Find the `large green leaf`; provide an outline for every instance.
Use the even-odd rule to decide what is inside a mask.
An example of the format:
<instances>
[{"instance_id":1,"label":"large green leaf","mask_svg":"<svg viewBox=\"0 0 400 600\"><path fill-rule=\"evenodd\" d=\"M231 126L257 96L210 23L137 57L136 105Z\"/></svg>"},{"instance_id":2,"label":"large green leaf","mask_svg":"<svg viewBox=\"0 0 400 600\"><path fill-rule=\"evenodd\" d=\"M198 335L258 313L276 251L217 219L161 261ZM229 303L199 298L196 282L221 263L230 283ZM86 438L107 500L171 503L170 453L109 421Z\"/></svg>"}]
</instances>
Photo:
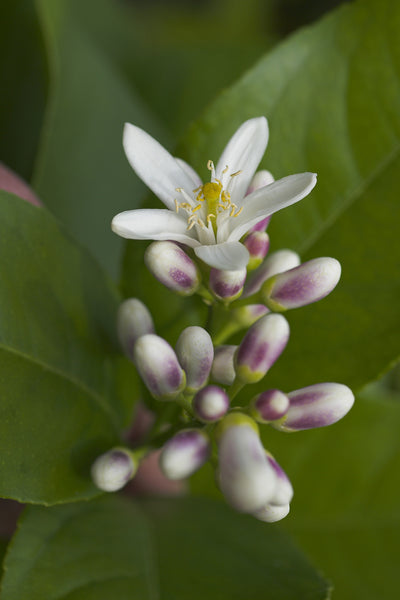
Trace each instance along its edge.
<instances>
[{"instance_id":1,"label":"large green leaf","mask_svg":"<svg viewBox=\"0 0 400 600\"><path fill-rule=\"evenodd\" d=\"M397 475L400 468L400 442L398 433L400 425L400 399L399 395L385 396L382 392L357 399L350 413L340 422L328 428L288 434L278 432L267 426L262 427L263 444L275 457L291 479L294 489L294 495L289 516L281 524L293 535L301 547L313 560L315 564L333 584L333 598L340 600L352 600L360 598L364 600L392 600L398 593L398 552L400 529L400 481ZM191 480L194 491L213 497L221 496L215 485L212 469L208 467L203 469Z\"/></svg>"},{"instance_id":2,"label":"large green leaf","mask_svg":"<svg viewBox=\"0 0 400 600\"><path fill-rule=\"evenodd\" d=\"M213 600L269 599L274 600L314 600L327 598L328 586L280 531L235 514L222 505L204 500L161 500L152 502L143 510L128 501L115 497L93 502L45 509L34 506L27 510L6 558L1 600L40 600L52 598L74 600L108 600L112 598L135 600L155 599L166 600L208 599Z\"/></svg>"},{"instance_id":3,"label":"large green leaf","mask_svg":"<svg viewBox=\"0 0 400 600\"><path fill-rule=\"evenodd\" d=\"M400 312L398 308L400 289L398 273L400 246L398 242L400 167L400 53L398 39L400 24L400 4L392 0L363 0L341 8L318 24L295 35L261 61L234 86L222 94L190 131L181 148L181 154L202 173L209 158L216 160L224 145L239 124L247 118L265 114L270 122L271 137L268 150L262 165L279 177L295 172L314 171L319 175L318 185L307 199L273 217L270 228L273 249L290 247L300 252L304 259L324 255L337 257L343 265L343 276L337 290L327 299L318 304L289 313L292 335L284 356L273 369L269 383L288 390L325 379L342 381L356 388L377 377L399 354Z\"/></svg>"},{"instance_id":4,"label":"large green leaf","mask_svg":"<svg viewBox=\"0 0 400 600\"><path fill-rule=\"evenodd\" d=\"M380 395L369 399L360 399L347 417L342 422L328 429L291 436L266 435L265 439L293 481L295 492L292 514L284 524L334 584L334 599L351 600L355 598L389 600L398 594L398 543L400 532L400 482L397 475L400 468L400 443L398 433L400 425L400 398L386 399Z\"/></svg>"},{"instance_id":5,"label":"large green leaf","mask_svg":"<svg viewBox=\"0 0 400 600\"><path fill-rule=\"evenodd\" d=\"M67 226L72 233L112 272L116 273L121 244L121 240L109 230L111 219L119 211L138 206L144 187L134 176L122 150L122 132L124 122L131 121L146 127L156 135L160 135L161 129L138 96L134 88L113 64L82 26L79 17L79 2L66 0L38 0L37 4L45 38L50 67L50 82L49 99L33 183L36 190L46 204ZM96 3L92 3L94 19L96 17Z\"/></svg>"},{"instance_id":6,"label":"large green leaf","mask_svg":"<svg viewBox=\"0 0 400 600\"><path fill-rule=\"evenodd\" d=\"M24 501L50 503L92 496L96 493L88 475L88 467L95 456L118 440L118 433L127 422L134 399L131 389L129 401L123 388L125 377L117 385L116 374L125 363L119 357L115 334L115 314L118 298L113 288L96 263L80 248L70 240L46 211L32 206L13 195L0 192L0 250L1 272L0 301L0 396L1 400L0 471L0 495Z\"/></svg>"},{"instance_id":7,"label":"large green leaf","mask_svg":"<svg viewBox=\"0 0 400 600\"><path fill-rule=\"evenodd\" d=\"M41 34L34 6L34 0L3 0L1 4L0 43L0 156L2 161L26 179L31 177L44 113L47 87L47 77L45 59Z\"/></svg>"}]
</instances>

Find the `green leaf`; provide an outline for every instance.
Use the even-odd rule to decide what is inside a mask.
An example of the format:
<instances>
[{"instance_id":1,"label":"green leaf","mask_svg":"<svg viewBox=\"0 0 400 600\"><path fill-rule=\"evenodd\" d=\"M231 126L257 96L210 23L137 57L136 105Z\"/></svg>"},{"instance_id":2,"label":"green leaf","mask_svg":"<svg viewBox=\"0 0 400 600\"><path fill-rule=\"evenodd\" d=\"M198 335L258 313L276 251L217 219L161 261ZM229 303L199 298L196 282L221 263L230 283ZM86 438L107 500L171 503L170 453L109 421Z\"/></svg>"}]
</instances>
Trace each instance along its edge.
<instances>
[{"instance_id":1,"label":"green leaf","mask_svg":"<svg viewBox=\"0 0 400 600\"><path fill-rule=\"evenodd\" d=\"M50 83L49 98L34 178L34 187L47 206L66 224L68 228L112 273L116 273L122 241L110 229L111 218L118 212L138 206L145 186L133 174L122 150L122 133L124 122L131 121L141 125L159 136L162 128L156 123L151 113L143 104L133 86L113 64L80 23L79 6L83 3L64 0L38 0L37 5L45 39L50 69ZM93 3L93 15L96 19L96 3Z\"/></svg>"},{"instance_id":2,"label":"green leaf","mask_svg":"<svg viewBox=\"0 0 400 600\"><path fill-rule=\"evenodd\" d=\"M308 198L273 217L270 228L273 249L289 247L300 252L304 260L319 256L335 256L342 262L343 275L339 286L329 298L315 305L289 313L292 335L284 356L273 369L267 385L280 387L288 391L320 380L338 380L357 388L374 379L399 356L400 313L398 309L400 282L398 275L400 248L398 241L400 169L400 54L398 40L400 24L400 4L392 0L366 0L343 7L316 25L300 32L263 59L235 85L220 96L199 121L192 127L181 148L181 154L203 174L208 159L216 160L227 141L243 120L263 114L269 118L271 135L268 150L261 166L270 169L277 178L296 172L318 171L318 185Z\"/></svg>"},{"instance_id":3,"label":"green leaf","mask_svg":"<svg viewBox=\"0 0 400 600\"><path fill-rule=\"evenodd\" d=\"M44 209L38 209L10 194L0 192L0 259L1 263L0 310L0 406L1 414L0 457L0 495L22 501L51 503L90 497L97 493L88 476L89 465L97 455L118 441L118 435L130 415L134 398L134 388L130 390L129 399L124 388L126 379L116 382L116 373L123 370L124 359L120 358L114 331L118 296L98 265L62 231L57 223Z\"/></svg>"},{"instance_id":4,"label":"green leaf","mask_svg":"<svg viewBox=\"0 0 400 600\"><path fill-rule=\"evenodd\" d=\"M365 600L390 600L398 594L398 541L400 533L400 482L397 475L400 469L400 443L398 433L400 426L400 404L398 396L391 400L376 394L374 398L358 400L349 415L341 422L327 429L287 435L272 431L264 435L265 445L271 450L291 478L295 492L291 514L284 524L327 577L334 582L334 597L343 600L358 598Z\"/></svg>"},{"instance_id":5,"label":"green leaf","mask_svg":"<svg viewBox=\"0 0 400 600\"><path fill-rule=\"evenodd\" d=\"M2 588L2 600L42 600L48 598L75 600L105 600L111 598L138 600L154 598L184 600L190 599L230 600L268 598L272 600L314 600L327 598L327 585L284 535L274 527L264 526L247 517L237 515L218 503L198 499L162 500L152 502L145 507L145 512L133 503L116 497L98 501L51 508L34 507L27 509L7 556Z\"/></svg>"},{"instance_id":6,"label":"green leaf","mask_svg":"<svg viewBox=\"0 0 400 600\"><path fill-rule=\"evenodd\" d=\"M0 132L0 151L1 161L16 171L27 180L31 177L44 113L47 88L45 59L39 25L34 5L34 0L3 0L1 4L0 45Z\"/></svg>"}]
</instances>

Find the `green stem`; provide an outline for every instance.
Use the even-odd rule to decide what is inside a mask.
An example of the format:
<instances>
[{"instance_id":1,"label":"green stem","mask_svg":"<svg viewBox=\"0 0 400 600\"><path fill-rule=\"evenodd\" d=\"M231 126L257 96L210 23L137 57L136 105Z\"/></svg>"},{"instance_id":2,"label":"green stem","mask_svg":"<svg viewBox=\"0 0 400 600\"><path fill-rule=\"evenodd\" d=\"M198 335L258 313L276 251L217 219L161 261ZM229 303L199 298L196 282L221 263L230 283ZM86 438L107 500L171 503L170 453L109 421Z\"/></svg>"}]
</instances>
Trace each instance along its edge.
<instances>
[{"instance_id":1,"label":"green stem","mask_svg":"<svg viewBox=\"0 0 400 600\"><path fill-rule=\"evenodd\" d=\"M241 391L245 384L236 378L232 385L228 389L227 391L232 401L236 396L240 391Z\"/></svg>"}]
</instances>

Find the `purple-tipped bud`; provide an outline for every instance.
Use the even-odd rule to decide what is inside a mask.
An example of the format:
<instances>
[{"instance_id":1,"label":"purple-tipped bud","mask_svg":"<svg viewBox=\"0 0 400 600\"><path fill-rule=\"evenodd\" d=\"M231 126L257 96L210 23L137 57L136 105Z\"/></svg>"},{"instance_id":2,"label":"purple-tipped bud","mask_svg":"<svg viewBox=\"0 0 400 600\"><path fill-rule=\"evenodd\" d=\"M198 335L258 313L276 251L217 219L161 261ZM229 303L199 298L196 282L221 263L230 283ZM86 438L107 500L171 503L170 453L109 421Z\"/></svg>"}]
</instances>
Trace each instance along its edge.
<instances>
[{"instance_id":1,"label":"purple-tipped bud","mask_svg":"<svg viewBox=\"0 0 400 600\"><path fill-rule=\"evenodd\" d=\"M238 348L235 358L235 370L238 379L244 383L254 383L261 380L283 351L289 339L289 326L287 321L282 315L276 314L268 314L262 317L249 329Z\"/></svg>"},{"instance_id":2,"label":"purple-tipped bud","mask_svg":"<svg viewBox=\"0 0 400 600\"><path fill-rule=\"evenodd\" d=\"M214 422L222 418L228 410L230 402L229 397L223 389L215 385L208 385L197 393L193 401L193 407L195 415L200 421L206 422Z\"/></svg>"},{"instance_id":3,"label":"purple-tipped bud","mask_svg":"<svg viewBox=\"0 0 400 600\"><path fill-rule=\"evenodd\" d=\"M198 429L187 429L179 432L165 444L160 455L160 467L165 476L169 479L174 480L180 480L188 477L201 467L209 458L211 446L210 441L206 433Z\"/></svg>"},{"instance_id":4,"label":"purple-tipped bud","mask_svg":"<svg viewBox=\"0 0 400 600\"><path fill-rule=\"evenodd\" d=\"M91 468L91 474L94 484L101 490L110 492L120 490L135 474L139 465L134 459L131 452L122 448L114 448L98 457L93 464Z\"/></svg>"},{"instance_id":5,"label":"purple-tipped bud","mask_svg":"<svg viewBox=\"0 0 400 600\"><path fill-rule=\"evenodd\" d=\"M275 470L268 461L257 431L250 424L244 423L225 427L219 437L218 444L219 465L218 472L218 481L220 489L231 506L240 512L253 513L260 510L274 498L277 486L277 478Z\"/></svg>"},{"instance_id":6,"label":"purple-tipped bud","mask_svg":"<svg viewBox=\"0 0 400 600\"><path fill-rule=\"evenodd\" d=\"M223 345L216 348L214 352L214 359L211 372L211 377L217 382L224 385L230 385L234 382L236 375L234 364L234 356L238 346L234 345Z\"/></svg>"},{"instance_id":7,"label":"purple-tipped bud","mask_svg":"<svg viewBox=\"0 0 400 600\"><path fill-rule=\"evenodd\" d=\"M304 306L317 301L328 295L336 286L340 278L341 272L341 268L340 264L335 258L324 257L311 260L283 273L275 275L267 280L262 287L262 291L263 299L270 309L278 312L299 307Z\"/></svg>"},{"instance_id":8,"label":"purple-tipped bud","mask_svg":"<svg viewBox=\"0 0 400 600\"><path fill-rule=\"evenodd\" d=\"M201 388L207 381L211 370L214 354L213 344L209 333L203 328L196 326L191 326L182 331L179 337L175 349L180 363L186 374L186 384L189 392L194 392Z\"/></svg>"},{"instance_id":9,"label":"purple-tipped bud","mask_svg":"<svg viewBox=\"0 0 400 600\"><path fill-rule=\"evenodd\" d=\"M277 479L277 483L274 495L270 502L260 509L254 512L253 516L262 521L269 522L276 522L286 517L290 509L290 505L293 495L293 488L289 479L286 474L274 458L267 452L267 459L270 465L274 469Z\"/></svg>"},{"instance_id":10,"label":"purple-tipped bud","mask_svg":"<svg viewBox=\"0 0 400 600\"><path fill-rule=\"evenodd\" d=\"M117 330L119 339L122 347L125 353L129 358L133 359L133 347L137 339L142 336L149 333L154 333L154 324L150 313L146 306L139 300L135 298L131 298L124 301L119 307L117 315Z\"/></svg>"},{"instance_id":11,"label":"purple-tipped bud","mask_svg":"<svg viewBox=\"0 0 400 600\"><path fill-rule=\"evenodd\" d=\"M244 244L249 252L250 258L247 267L248 270L254 270L261 264L268 252L270 243L269 237L267 233L262 231L254 231L249 234L245 239Z\"/></svg>"},{"instance_id":12,"label":"purple-tipped bud","mask_svg":"<svg viewBox=\"0 0 400 600\"><path fill-rule=\"evenodd\" d=\"M168 400L173 399L184 389L186 382L186 376L178 361L176 354L169 344L162 338L153 334L148 334L139 338L134 347L134 361L138 371L144 382L151 393L156 399Z\"/></svg>"},{"instance_id":13,"label":"purple-tipped bud","mask_svg":"<svg viewBox=\"0 0 400 600\"><path fill-rule=\"evenodd\" d=\"M246 268L238 270L221 270L212 268L210 272L209 283L210 291L219 299L227 301L231 301L239 297L242 291L244 283L246 279L247 272Z\"/></svg>"},{"instance_id":14,"label":"purple-tipped bud","mask_svg":"<svg viewBox=\"0 0 400 600\"><path fill-rule=\"evenodd\" d=\"M155 241L146 250L144 259L147 267L154 276L164 285L171 290L181 295L186 296L192 295L198 289L200 282L200 275L197 267L190 257L175 243L169 241Z\"/></svg>"},{"instance_id":15,"label":"purple-tipped bud","mask_svg":"<svg viewBox=\"0 0 400 600\"><path fill-rule=\"evenodd\" d=\"M270 502L273 505L279 505L277 506L285 505L290 503L293 497L293 488L289 479L285 472L279 464L270 453L266 453L267 459L270 465L274 469L277 479L277 484L274 495Z\"/></svg>"},{"instance_id":16,"label":"purple-tipped bud","mask_svg":"<svg viewBox=\"0 0 400 600\"><path fill-rule=\"evenodd\" d=\"M287 412L289 408L289 400L288 396L279 390L275 389L270 389L260 394L253 399L251 405L251 414L259 423L268 423L282 418Z\"/></svg>"},{"instance_id":17,"label":"purple-tipped bud","mask_svg":"<svg viewBox=\"0 0 400 600\"><path fill-rule=\"evenodd\" d=\"M267 307L262 304L253 304L235 308L231 311L232 319L238 326L237 330L238 329L247 328L251 326L263 316L269 313L270 311Z\"/></svg>"},{"instance_id":18,"label":"purple-tipped bud","mask_svg":"<svg viewBox=\"0 0 400 600\"><path fill-rule=\"evenodd\" d=\"M345 385L334 383L322 383L303 388L292 392L288 394L290 403L289 410L280 422L273 423L274 427L282 431L290 432L331 425L339 420L347 414L353 405L354 401L354 396L351 390Z\"/></svg>"},{"instance_id":19,"label":"purple-tipped bud","mask_svg":"<svg viewBox=\"0 0 400 600\"><path fill-rule=\"evenodd\" d=\"M251 296L260 290L264 282L269 278L278 273L281 273L300 265L300 257L294 251L283 249L269 255L262 265L250 276L247 278L242 295L243 298Z\"/></svg>"}]
</instances>

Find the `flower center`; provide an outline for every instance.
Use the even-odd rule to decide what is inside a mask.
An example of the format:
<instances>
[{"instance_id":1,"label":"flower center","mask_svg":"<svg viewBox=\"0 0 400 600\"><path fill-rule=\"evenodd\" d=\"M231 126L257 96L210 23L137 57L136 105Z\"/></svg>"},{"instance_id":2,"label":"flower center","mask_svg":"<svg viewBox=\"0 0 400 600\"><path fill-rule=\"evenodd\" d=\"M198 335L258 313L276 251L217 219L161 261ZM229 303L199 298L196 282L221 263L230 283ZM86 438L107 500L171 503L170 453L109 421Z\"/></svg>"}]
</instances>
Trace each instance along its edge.
<instances>
[{"instance_id":1,"label":"flower center","mask_svg":"<svg viewBox=\"0 0 400 600\"><path fill-rule=\"evenodd\" d=\"M231 197L229 191L230 181L225 191L221 181L215 177L215 171L213 162L209 160L206 167L211 171L211 181L201 185L192 191L196 195L195 199L197 203L194 207L192 199L181 187L175 189L182 194L187 201L179 202L175 199L175 203L176 213L181 208L185 210L188 214L188 230L197 225L203 228L207 228L211 225L215 234L217 230L217 216L224 211L229 211L229 217L236 217L242 212L243 207L239 208L231 201ZM230 175L231 178L235 177L242 172L238 171ZM227 165L222 174L224 174L230 169Z\"/></svg>"}]
</instances>

